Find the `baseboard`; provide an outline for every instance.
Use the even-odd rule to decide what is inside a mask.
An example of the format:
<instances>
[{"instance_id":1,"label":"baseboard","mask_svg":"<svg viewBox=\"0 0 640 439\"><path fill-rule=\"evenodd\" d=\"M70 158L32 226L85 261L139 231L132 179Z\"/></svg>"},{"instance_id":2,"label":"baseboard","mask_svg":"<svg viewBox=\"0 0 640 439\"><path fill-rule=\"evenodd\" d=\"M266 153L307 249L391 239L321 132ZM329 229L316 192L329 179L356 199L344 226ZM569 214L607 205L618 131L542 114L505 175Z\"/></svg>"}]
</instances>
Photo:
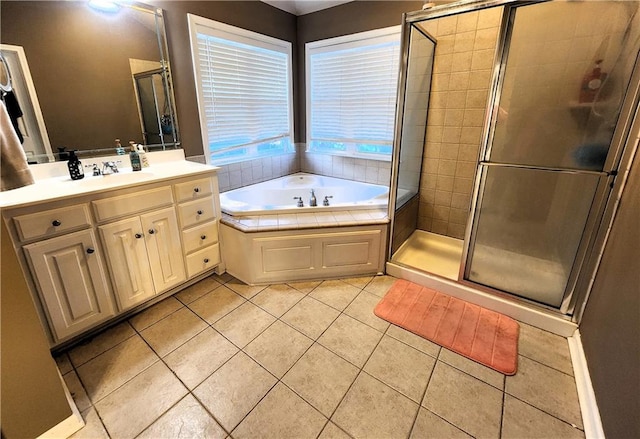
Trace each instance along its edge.
<instances>
[{"instance_id":1,"label":"baseboard","mask_svg":"<svg viewBox=\"0 0 640 439\"><path fill-rule=\"evenodd\" d=\"M605 438L598 407L589 373L585 355L581 341L579 330L576 330L573 336L569 337L568 341L580 405L583 421L585 436L588 439L596 439Z\"/></svg>"}]
</instances>

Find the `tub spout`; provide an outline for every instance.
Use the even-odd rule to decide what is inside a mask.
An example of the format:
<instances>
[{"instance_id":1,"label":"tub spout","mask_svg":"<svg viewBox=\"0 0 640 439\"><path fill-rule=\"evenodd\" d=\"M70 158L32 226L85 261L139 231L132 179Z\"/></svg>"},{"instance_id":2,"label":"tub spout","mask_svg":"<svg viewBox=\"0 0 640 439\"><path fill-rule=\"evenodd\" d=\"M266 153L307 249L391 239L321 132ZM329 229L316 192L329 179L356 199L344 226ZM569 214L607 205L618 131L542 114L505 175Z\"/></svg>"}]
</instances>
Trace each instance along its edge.
<instances>
[{"instance_id":1,"label":"tub spout","mask_svg":"<svg viewBox=\"0 0 640 439\"><path fill-rule=\"evenodd\" d=\"M313 207L317 206L317 200L313 189L311 189L311 196L309 204L312 208Z\"/></svg>"}]
</instances>

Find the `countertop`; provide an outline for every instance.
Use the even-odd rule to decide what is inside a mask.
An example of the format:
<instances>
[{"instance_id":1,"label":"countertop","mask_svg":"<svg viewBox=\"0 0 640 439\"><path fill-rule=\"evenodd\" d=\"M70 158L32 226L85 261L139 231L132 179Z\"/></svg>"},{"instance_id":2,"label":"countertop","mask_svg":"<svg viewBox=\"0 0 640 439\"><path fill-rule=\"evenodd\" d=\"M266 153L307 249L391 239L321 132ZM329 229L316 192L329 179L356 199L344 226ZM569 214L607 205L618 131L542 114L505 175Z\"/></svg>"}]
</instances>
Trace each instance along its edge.
<instances>
[{"instance_id":1,"label":"countertop","mask_svg":"<svg viewBox=\"0 0 640 439\"><path fill-rule=\"evenodd\" d=\"M153 153L148 153L150 166L134 173L130 167L120 167L118 173L104 176L92 176L90 170L87 170L84 179L72 181L68 174L61 176L51 176L47 178L36 178L35 184L12 190L0 192L0 205L2 209L26 206L104 191L157 182L164 180L208 173L220 168L184 160L184 154L181 160L173 160L177 158L166 154L162 157L157 155L155 162ZM63 166L66 171L66 162L57 163L55 164ZM123 157L128 163L128 157Z\"/></svg>"}]
</instances>

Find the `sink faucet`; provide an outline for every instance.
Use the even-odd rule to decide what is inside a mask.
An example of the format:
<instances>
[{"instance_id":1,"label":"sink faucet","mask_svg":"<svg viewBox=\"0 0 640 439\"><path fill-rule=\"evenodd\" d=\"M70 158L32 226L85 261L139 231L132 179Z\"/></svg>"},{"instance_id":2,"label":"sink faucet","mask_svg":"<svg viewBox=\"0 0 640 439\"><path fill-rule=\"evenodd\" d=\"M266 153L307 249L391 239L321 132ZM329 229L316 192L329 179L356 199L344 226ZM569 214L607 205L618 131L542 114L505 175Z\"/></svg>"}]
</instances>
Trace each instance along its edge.
<instances>
[{"instance_id":1,"label":"sink faucet","mask_svg":"<svg viewBox=\"0 0 640 439\"><path fill-rule=\"evenodd\" d=\"M103 166L102 173L104 175L109 175L114 173L118 173L119 171L117 167L117 163L113 161L105 161L107 162L102 162Z\"/></svg>"},{"instance_id":2,"label":"sink faucet","mask_svg":"<svg viewBox=\"0 0 640 439\"><path fill-rule=\"evenodd\" d=\"M309 205L313 207L317 206L317 200L313 189L311 189L311 196L310 200Z\"/></svg>"}]
</instances>

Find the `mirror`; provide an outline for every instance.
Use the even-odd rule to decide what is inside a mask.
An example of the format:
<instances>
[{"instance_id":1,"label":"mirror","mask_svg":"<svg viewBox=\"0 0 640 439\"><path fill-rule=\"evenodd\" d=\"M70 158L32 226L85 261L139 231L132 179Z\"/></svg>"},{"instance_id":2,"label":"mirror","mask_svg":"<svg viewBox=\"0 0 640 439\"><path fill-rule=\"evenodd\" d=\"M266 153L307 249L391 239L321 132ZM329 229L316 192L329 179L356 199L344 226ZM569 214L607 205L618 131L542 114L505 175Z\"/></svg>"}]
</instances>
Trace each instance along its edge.
<instances>
[{"instance_id":1,"label":"mirror","mask_svg":"<svg viewBox=\"0 0 640 439\"><path fill-rule=\"evenodd\" d=\"M93 1L55 1L3 2L0 14L2 25L0 37L4 47L22 47L37 98L24 98L20 104L23 108L39 102L47 141L53 154L28 154L29 163L40 163L66 156L60 149L77 150L80 158L115 154L115 139L121 139L125 146L130 140L145 144L150 151L176 148L180 145L162 9L138 3L118 3L115 10L108 11L89 6ZM14 67L9 62L9 68L13 74Z\"/></svg>"}]
</instances>

